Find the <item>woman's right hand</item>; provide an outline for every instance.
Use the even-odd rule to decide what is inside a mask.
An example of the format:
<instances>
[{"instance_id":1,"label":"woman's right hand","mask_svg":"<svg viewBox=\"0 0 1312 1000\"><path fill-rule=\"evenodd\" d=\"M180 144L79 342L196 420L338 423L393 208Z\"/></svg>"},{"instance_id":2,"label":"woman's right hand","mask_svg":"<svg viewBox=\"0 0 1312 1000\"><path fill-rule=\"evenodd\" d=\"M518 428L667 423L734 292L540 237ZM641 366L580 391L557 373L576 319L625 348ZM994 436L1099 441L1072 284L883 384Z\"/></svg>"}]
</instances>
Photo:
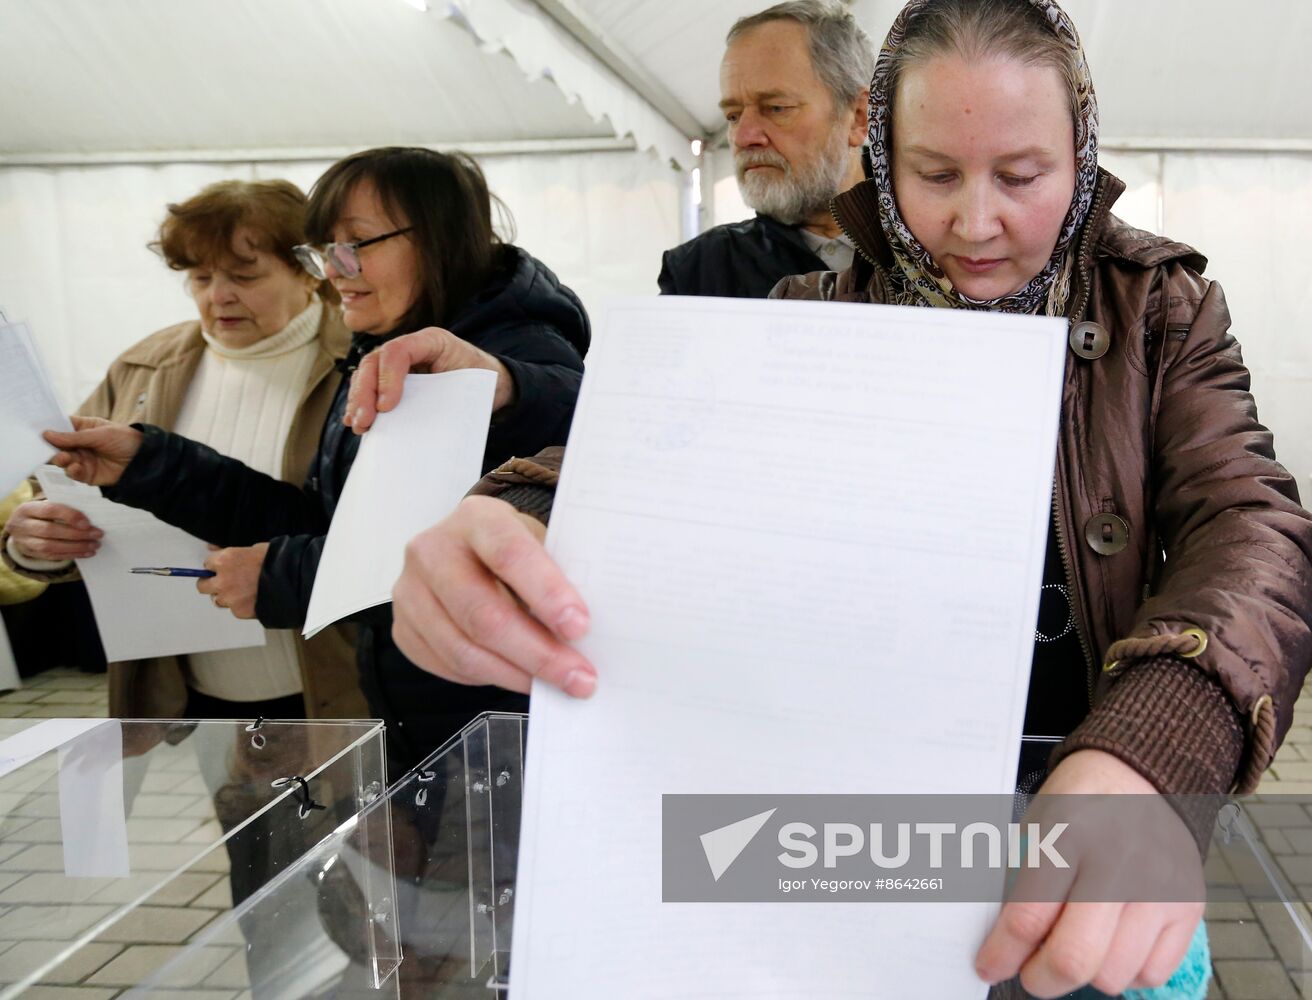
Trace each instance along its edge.
<instances>
[{"instance_id":1,"label":"woman's right hand","mask_svg":"<svg viewBox=\"0 0 1312 1000\"><path fill-rule=\"evenodd\" d=\"M527 694L534 676L577 697L591 696L596 684L596 669L568 643L585 635L589 624L587 606L543 547L544 525L499 499L467 496L449 517L412 539L407 546L403 571L393 591L394 614L393 637L401 651L415 664L447 680L470 685L494 685Z\"/></svg>"},{"instance_id":2,"label":"woman's right hand","mask_svg":"<svg viewBox=\"0 0 1312 1000\"><path fill-rule=\"evenodd\" d=\"M80 512L65 505L43 500L24 502L14 510L5 526L19 554L28 558L54 561L89 558L98 551L103 532L97 528Z\"/></svg>"},{"instance_id":3,"label":"woman's right hand","mask_svg":"<svg viewBox=\"0 0 1312 1000\"><path fill-rule=\"evenodd\" d=\"M96 486L113 486L141 447L143 434L132 427L99 418L74 416L72 420L75 430L71 432L53 431L44 432L44 439L59 450L52 460L53 464L62 468L70 478Z\"/></svg>"},{"instance_id":4,"label":"woman's right hand","mask_svg":"<svg viewBox=\"0 0 1312 1000\"><path fill-rule=\"evenodd\" d=\"M387 342L363 357L352 377L343 422L358 435L365 433L373 424L378 413L393 410L401 400L406 375L410 373L431 373L480 368L494 372L497 377L493 401L493 413L511 404L515 397L515 382L509 371L499 359L444 329L430 326Z\"/></svg>"}]
</instances>

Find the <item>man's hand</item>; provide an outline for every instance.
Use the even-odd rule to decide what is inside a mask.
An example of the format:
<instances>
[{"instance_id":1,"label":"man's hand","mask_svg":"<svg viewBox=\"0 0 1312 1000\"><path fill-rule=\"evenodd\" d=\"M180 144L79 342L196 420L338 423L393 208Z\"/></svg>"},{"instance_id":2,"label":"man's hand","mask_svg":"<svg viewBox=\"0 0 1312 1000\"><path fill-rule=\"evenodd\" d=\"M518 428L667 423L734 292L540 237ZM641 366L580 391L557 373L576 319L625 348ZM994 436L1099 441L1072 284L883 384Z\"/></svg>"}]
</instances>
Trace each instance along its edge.
<instances>
[{"instance_id":1,"label":"man's hand","mask_svg":"<svg viewBox=\"0 0 1312 1000\"><path fill-rule=\"evenodd\" d=\"M117 483L123 472L140 448L143 434L128 425L115 423L100 418L73 416L72 422L75 428L73 432L45 431L42 437L58 450L51 463L62 468L70 478L97 486L111 486Z\"/></svg>"},{"instance_id":2,"label":"man's hand","mask_svg":"<svg viewBox=\"0 0 1312 1000\"><path fill-rule=\"evenodd\" d=\"M214 571L216 576L199 580L196 585L199 592L210 596L216 606L230 610L239 619L255 619L255 606L261 568L269 547L267 542L247 547L213 548L213 552L204 562L204 568Z\"/></svg>"},{"instance_id":3,"label":"man's hand","mask_svg":"<svg viewBox=\"0 0 1312 1000\"><path fill-rule=\"evenodd\" d=\"M409 373L428 373L477 368L493 371L497 376L493 405L493 413L512 403L515 396L514 380L500 360L444 329L431 327L389 341L365 356L352 378L344 420L357 434L362 434L372 426L377 413L391 411L401 400L405 376Z\"/></svg>"},{"instance_id":4,"label":"man's hand","mask_svg":"<svg viewBox=\"0 0 1312 1000\"><path fill-rule=\"evenodd\" d=\"M37 500L24 503L15 508L6 525L15 547L20 554L29 558L54 561L89 558L98 552L103 532L90 523L84 514L68 506L44 500Z\"/></svg>"},{"instance_id":5,"label":"man's hand","mask_svg":"<svg viewBox=\"0 0 1312 1000\"><path fill-rule=\"evenodd\" d=\"M1166 983L1182 961L1204 912L1201 859L1189 830L1162 799L1160 820L1155 818L1150 830L1124 831L1124 837L1098 836L1064 858L1072 865L1067 893L1076 892L1081 878L1109 883L1108 869L1142 873L1172 872L1162 878L1162 884L1196 886L1195 902L1012 901L1005 904L975 960L979 977L993 984L1020 974L1023 987L1038 998L1061 997L1089 983L1109 996ZM1157 795L1156 789L1138 772L1113 755L1095 750L1080 750L1063 760L1044 783L1035 804L1046 795Z\"/></svg>"},{"instance_id":6,"label":"man's hand","mask_svg":"<svg viewBox=\"0 0 1312 1000\"><path fill-rule=\"evenodd\" d=\"M491 684L527 694L534 676L578 697L589 697L596 685L596 671L590 663L567 643L584 636L590 623L584 602L543 548L544 526L503 501L486 497L468 497L443 521L412 539L407 546L404 569L393 591L393 637L401 651L415 664L447 680L473 685Z\"/></svg>"}]
</instances>

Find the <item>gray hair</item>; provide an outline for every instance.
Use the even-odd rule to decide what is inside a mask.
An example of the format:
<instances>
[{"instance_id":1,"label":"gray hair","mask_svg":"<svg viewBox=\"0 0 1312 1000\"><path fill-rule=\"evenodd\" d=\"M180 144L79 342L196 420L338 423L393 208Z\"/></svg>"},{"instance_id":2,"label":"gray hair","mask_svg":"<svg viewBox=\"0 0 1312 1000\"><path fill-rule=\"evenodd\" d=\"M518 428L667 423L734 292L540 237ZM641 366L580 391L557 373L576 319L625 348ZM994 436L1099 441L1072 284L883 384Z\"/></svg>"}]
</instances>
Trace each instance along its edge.
<instances>
[{"instance_id":1,"label":"gray hair","mask_svg":"<svg viewBox=\"0 0 1312 1000\"><path fill-rule=\"evenodd\" d=\"M730 44L747 32L762 25L776 21L791 20L807 28L811 62L817 76L830 92L834 100L836 110L850 104L869 84L875 65L875 53L871 40L844 5L834 0L787 0L755 14L740 18L731 28L726 38L726 44Z\"/></svg>"}]
</instances>

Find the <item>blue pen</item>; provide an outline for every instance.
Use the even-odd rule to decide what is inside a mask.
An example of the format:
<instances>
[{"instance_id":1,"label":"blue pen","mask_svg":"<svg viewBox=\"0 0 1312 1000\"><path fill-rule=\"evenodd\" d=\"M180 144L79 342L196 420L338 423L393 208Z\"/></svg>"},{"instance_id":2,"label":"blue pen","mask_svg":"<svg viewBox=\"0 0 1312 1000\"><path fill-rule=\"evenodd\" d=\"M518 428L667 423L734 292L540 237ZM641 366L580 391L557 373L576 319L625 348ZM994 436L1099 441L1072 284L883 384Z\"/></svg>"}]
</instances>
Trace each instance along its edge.
<instances>
[{"instance_id":1,"label":"blue pen","mask_svg":"<svg viewBox=\"0 0 1312 1000\"><path fill-rule=\"evenodd\" d=\"M136 567L129 571L135 574L145 574L163 576L171 576L197 578L207 578L215 576L216 572L205 569L174 567Z\"/></svg>"}]
</instances>

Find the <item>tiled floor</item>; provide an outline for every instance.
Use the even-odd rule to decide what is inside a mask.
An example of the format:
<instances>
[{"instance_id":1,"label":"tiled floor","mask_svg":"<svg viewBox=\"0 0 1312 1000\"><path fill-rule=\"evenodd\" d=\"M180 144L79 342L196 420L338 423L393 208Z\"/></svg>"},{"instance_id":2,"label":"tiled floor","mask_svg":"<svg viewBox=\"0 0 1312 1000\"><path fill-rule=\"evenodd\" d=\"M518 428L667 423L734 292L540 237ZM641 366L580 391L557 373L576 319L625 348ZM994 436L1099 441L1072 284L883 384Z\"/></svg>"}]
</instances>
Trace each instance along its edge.
<instances>
[{"instance_id":1,"label":"tiled floor","mask_svg":"<svg viewBox=\"0 0 1312 1000\"><path fill-rule=\"evenodd\" d=\"M35 1000L112 1000L149 968L190 941L231 902L225 866L217 862L211 871L189 871L139 909L50 973L45 984L23 993ZM1208 996L1220 1000L1293 1000L1312 997L1312 944L1301 937L1285 903L1278 900L1233 900L1209 905L1208 920L1215 975ZM1296 706L1296 723L1247 811L1297 901L1312 899L1312 690ZM10 967L31 967L55 946L28 922L35 903L48 903L57 877L41 884L41 875L14 876L15 871L35 872L42 868L40 841L59 836L54 817L33 816L0 845L0 940L0 982ZM182 814L208 793L198 774L152 775L133 803L134 823L152 825L149 864L187 853L184 841L204 839L214 833ZM56 669L31 679L22 690L0 694L0 719L103 716L106 710L105 677ZM241 997L245 971L235 950L216 949L193 972L206 992L187 994L229 1000ZM134 896L130 880L114 880L84 906L89 923ZM1233 861L1226 851L1214 851L1208 865L1209 879L1229 880ZM1312 928L1312 915L1304 902L1290 901L1306 926ZM1239 872L1236 881L1255 878L1254 872ZM52 855L48 867L58 869L61 862ZM7 804L0 793L0 814Z\"/></svg>"},{"instance_id":2,"label":"tiled floor","mask_svg":"<svg viewBox=\"0 0 1312 1000\"><path fill-rule=\"evenodd\" d=\"M61 933L79 919L89 927L121 905L136 900L159 879L146 873L168 870L194 856L198 845L218 836L206 788L191 759L180 755L178 769L152 772L134 803L131 827L133 878L68 880L64 876L58 815L40 816L42 801L55 805L55 796L37 796L42 784L24 790L12 775L3 793L21 801L14 807L30 822L23 823L11 812L0 849L0 984L47 961L64 947L45 921L56 903ZM220 851L175 879L137 908L45 975L41 985L23 990L23 997L38 1000L110 1000L191 939L230 905L226 858ZM23 689L0 695L0 718L104 717L107 706L105 677L54 669L29 680ZM209 994L215 1000L232 1000L242 994L226 987ZM240 955L235 948L214 957L214 967ZM169 816L153 818L161 810Z\"/></svg>"},{"instance_id":3,"label":"tiled floor","mask_svg":"<svg viewBox=\"0 0 1312 1000\"><path fill-rule=\"evenodd\" d=\"M1209 907L1209 932L1216 975L1208 996L1228 1000L1291 1000L1312 997L1312 942L1301 938L1290 915L1291 909L1299 915L1305 927L1312 927L1312 915L1306 902L1312 899L1312 685L1308 685L1295 707L1295 721L1253 801L1245 807L1290 891L1289 906L1277 900Z\"/></svg>"},{"instance_id":4,"label":"tiled floor","mask_svg":"<svg viewBox=\"0 0 1312 1000\"><path fill-rule=\"evenodd\" d=\"M7 774L0 767L0 996L10 997L15 982L45 966L38 985L21 990L22 997L115 998L187 948L186 968L170 973L169 989L151 996L185 995L192 1000L236 1000L247 997L247 953L258 952L267 972L272 952L228 933L233 884L262 885L281 859L295 859L358 807L359 783L369 772L357 748L373 728L371 724L316 725L272 724L256 735L217 721L165 730L147 723L124 728L110 785L98 781L95 752L60 760L48 753ZM36 677L21 690L0 695L0 740L18 731L26 719L106 715L105 678L55 670ZM123 804L109 807L127 811L122 854L103 847L115 839L98 812L103 791L85 798L85 788L117 787ZM290 774L313 775L305 793L321 806L298 817L298 801L276 780ZM290 934L312 909L280 912L279 934ZM69 858L111 867L104 878L68 870ZM316 899L312 886L292 881L281 902ZM81 831L94 831L87 847L69 855L64 845ZM230 869L239 861L261 875L232 879ZM234 835L221 847L220 813ZM81 935L91 942L72 952L65 943ZM266 817L244 827L245 820L268 806ZM110 877L116 864L128 867L128 877Z\"/></svg>"}]
</instances>

